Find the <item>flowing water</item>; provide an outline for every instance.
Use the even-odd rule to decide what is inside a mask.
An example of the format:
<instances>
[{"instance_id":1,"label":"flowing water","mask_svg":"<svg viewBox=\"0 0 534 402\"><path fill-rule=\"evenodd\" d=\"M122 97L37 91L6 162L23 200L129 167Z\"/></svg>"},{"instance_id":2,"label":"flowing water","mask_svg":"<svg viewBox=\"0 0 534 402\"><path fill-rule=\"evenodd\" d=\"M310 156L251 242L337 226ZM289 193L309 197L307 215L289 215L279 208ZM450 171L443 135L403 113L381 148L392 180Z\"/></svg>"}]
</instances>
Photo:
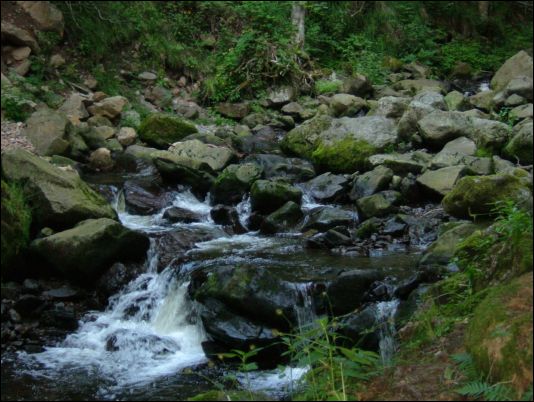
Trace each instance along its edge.
<instances>
[{"instance_id":1,"label":"flowing water","mask_svg":"<svg viewBox=\"0 0 534 402\"><path fill-rule=\"evenodd\" d=\"M335 276L341 269L384 269L390 278L402 278L413 272L415 259L413 255L390 253L371 258L365 257L334 256L322 251L309 251L303 248L301 241L296 234L264 237L256 233L237 235L221 235L221 229L214 224L209 215L210 207L207 200L198 200L189 190L175 191L173 205L196 212L203 217L202 222L190 224L171 224L162 219L164 210L149 216L132 215L125 211L122 193L117 187L110 187L115 197L115 204L121 222L131 229L147 233L152 239L145 266L145 271L111 299L105 311L91 311L85 315L78 330L56 345L48 347L43 353L29 354L23 352L2 361L2 399L121 399L182 400L202 391L213 389L213 383L220 379L221 373L208 368L201 343L207 338L195 310L195 304L186 296L190 272L199 269L213 269L245 262L275 270L280 274L299 278L295 290L301 301L294 309L300 325L308 324L317 318L309 291L314 279ZM189 259L178 268L170 266L158 273L158 251L153 239L156 234L187 229L213 231L215 238L197 243L194 248L187 252ZM284 372L272 371L253 372L246 380L252 389L266 392L277 398L282 398L290 392L307 369L287 367ZM383 360L388 362L394 349L394 326L391 321L399 302L389 301L376 304L381 337L380 347ZM250 213L250 202L246 197L237 207L243 223ZM307 197L304 204L304 210L319 206ZM238 381L245 383L243 375L237 375Z\"/></svg>"}]
</instances>

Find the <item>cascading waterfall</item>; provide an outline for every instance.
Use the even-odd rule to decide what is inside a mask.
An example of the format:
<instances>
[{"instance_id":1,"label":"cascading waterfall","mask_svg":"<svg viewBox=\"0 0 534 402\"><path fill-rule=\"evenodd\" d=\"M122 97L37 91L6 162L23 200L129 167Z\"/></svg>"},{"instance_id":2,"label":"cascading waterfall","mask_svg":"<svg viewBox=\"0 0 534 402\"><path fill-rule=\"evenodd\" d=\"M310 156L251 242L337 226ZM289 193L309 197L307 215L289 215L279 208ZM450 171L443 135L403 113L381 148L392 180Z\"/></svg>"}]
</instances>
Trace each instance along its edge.
<instances>
[{"instance_id":1,"label":"cascading waterfall","mask_svg":"<svg viewBox=\"0 0 534 402\"><path fill-rule=\"evenodd\" d=\"M157 254L152 246L149 251L147 261L147 271L129 284L118 294L111 298L107 309L103 312L94 312L86 315L78 331L69 335L59 346L47 348L43 353L23 356L31 363L36 363L40 367L31 370L33 375L41 375L62 377L67 370L71 373L79 372L96 373L106 385L99 390L99 395L104 398L113 396L113 391L127 387L143 385L161 376L173 374L183 368L204 362L206 359L200 343L206 338L200 325L189 320L191 310L187 297L187 282L180 281L171 268L157 274Z\"/></svg>"},{"instance_id":2,"label":"cascading waterfall","mask_svg":"<svg viewBox=\"0 0 534 402\"><path fill-rule=\"evenodd\" d=\"M399 304L398 298L393 300L378 302L376 305L376 321L379 332L379 351L381 359L383 365L388 365L391 363L396 347L395 335L396 333L394 318Z\"/></svg>"}]
</instances>

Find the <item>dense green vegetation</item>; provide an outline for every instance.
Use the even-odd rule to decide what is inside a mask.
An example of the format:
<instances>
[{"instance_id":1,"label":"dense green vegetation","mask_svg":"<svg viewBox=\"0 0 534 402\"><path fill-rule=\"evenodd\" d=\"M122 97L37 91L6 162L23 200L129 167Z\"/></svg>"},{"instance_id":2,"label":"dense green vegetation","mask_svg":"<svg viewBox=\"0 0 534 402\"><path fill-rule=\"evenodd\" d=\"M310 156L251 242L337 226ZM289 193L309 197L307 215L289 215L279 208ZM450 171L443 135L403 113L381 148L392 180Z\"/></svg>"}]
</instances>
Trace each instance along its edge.
<instances>
[{"instance_id":1,"label":"dense green vegetation","mask_svg":"<svg viewBox=\"0 0 534 402\"><path fill-rule=\"evenodd\" d=\"M389 72L396 71L403 62L419 61L432 67L436 76L446 76L453 72L458 61L468 63L473 71L492 71L507 58L522 48L531 47L532 25L520 5L503 2L491 2L488 19L481 15L476 2L378 2L320 1L306 2L306 38L304 50L297 49L292 41L291 2L232 2L228 1L182 2L59 2L55 2L65 15L66 34L63 40L73 44L72 51L84 58L83 67L89 68L100 83L110 93L119 91L118 82L113 79L120 67L154 69L162 74L165 70L202 81L201 95L208 101L237 100L244 96L256 97L272 83L293 82L305 86L333 70L349 73L359 72L368 75L376 84L385 81ZM119 64L124 52L130 52L137 57L128 67ZM316 87L319 93L330 90L325 85ZM58 38L49 37L50 49Z\"/></svg>"}]
</instances>

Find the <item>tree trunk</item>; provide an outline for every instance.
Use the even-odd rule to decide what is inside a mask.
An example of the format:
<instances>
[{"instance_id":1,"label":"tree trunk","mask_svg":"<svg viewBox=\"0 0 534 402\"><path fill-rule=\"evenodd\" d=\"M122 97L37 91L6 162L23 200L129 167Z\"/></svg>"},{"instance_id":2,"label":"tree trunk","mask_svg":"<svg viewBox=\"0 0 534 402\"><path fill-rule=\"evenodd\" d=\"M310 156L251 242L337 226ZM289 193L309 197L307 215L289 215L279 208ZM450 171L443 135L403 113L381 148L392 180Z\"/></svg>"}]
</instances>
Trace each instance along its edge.
<instances>
[{"instance_id":1,"label":"tree trunk","mask_svg":"<svg viewBox=\"0 0 534 402\"><path fill-rule=\"evenodd\" d=\"M478 1L478 4L479 14L482 21L487 21L487 20L489 16L489 10L490 2L488 1Z\"/></svg>"},{"instance_id":2,"label":"tree trunk","mask_svg":"<svg viewBox=\"0 0 534 402\"><path fill-rule=\"evenodd\" d=\"M292 6L292 10L291 17L292 23L295 29L295 33L294 42L296 46L300 49L304 49L305 33L305 5L306 1L293 1Z\"/></svg>"}]
</instances>

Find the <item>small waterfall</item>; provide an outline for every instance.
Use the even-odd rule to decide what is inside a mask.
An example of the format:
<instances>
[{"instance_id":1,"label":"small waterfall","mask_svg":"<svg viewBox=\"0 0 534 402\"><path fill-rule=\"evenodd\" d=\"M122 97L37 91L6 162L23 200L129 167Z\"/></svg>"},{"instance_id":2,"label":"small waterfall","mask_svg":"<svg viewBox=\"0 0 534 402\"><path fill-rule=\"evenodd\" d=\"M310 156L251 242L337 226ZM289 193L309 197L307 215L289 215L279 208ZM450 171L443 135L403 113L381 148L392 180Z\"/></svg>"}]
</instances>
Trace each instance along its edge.
<instances>
[{"instance_id":1,"label":"small waterfall","mask_svg":"<svg viewBox=\"0 0 534 402\"><path fill-rule=\"evenodd\" d=\"M158 256L154 239L151 240L145 265L145 272L131 282L119 293L111 297L107 309L102 312L90 312L83 318L77 331L67 336L64 341L53 347L48 347L44 352L35 354L20 353L21 360L27 363L25 371L36 377L53 378L60 383L75 377L97 376L99 385L98 396L104 399L113 399L116 392L127 387L136 387L141 386L163 376L172 375L186 367L205 362L206 358L201 345L205 338L201 323L197 322L187 294L188 282L178 279L175 271L168 268L157 274Z\"/></svg>"},{"instance_id":2,"label":"small waterfall","mask_svg":"<svg viewBox=\"0 0 534 402\"><path fill-rule=\"evenodd\" d=\"M297 320L298 325L300 330L301 330L314 324L318 318L316 314L310 290L314 283L299 283L295 285L295 291L298 297L302 302L295 305L293 307Z\"/></svg>"},{"instance_id":3,"label":"small waterfall","mask_svg":"<svg viewBox=\"0 0 534 402\"><path fill-rule=\"evenodd\" d=\"M245 195L242 200L236 207L236 208L239 218L240 223L245 227L247 226L247 222L250 216L251 212L251 204L250 197L246 195Z\"/></svg>"},{"instance_id":4,"label":"small waterfall","mask_svg":"<svg viewBox=\"0 0 534 402\"><path fill-rule=\"evenodd\" d=\"M379 332L379 351L382 363L382 364L387 365L391 363L396 347L395 335L396 333L394 318L396 312L399 305L399 299L395 299L393 300L380 302L376 304L376 320Z\"/></svg>"}]
</instances>

